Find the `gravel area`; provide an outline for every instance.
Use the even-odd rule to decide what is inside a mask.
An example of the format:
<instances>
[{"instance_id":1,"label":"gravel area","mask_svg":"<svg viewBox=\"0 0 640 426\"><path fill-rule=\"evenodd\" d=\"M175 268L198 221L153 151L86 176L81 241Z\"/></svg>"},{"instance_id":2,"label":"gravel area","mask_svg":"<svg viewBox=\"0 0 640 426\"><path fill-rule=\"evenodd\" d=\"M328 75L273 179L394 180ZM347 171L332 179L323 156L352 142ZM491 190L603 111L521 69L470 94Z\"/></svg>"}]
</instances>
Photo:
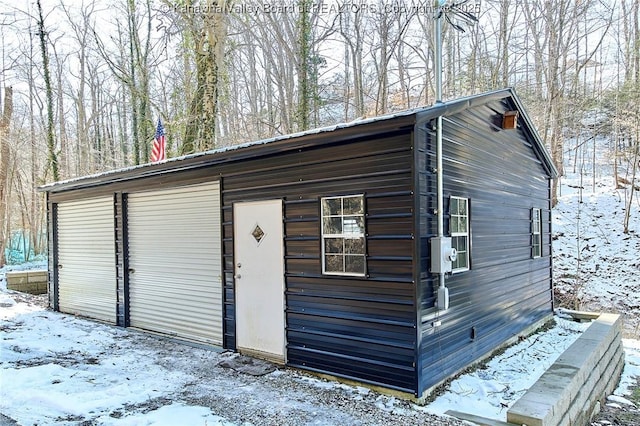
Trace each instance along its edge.
<instances>
[{"instance_id":1,"label":"gravel area","mask_svg":"<svg viewBox=\"0 0 640 426\"><path fill-rule=\"evenodd\" d=\"M174 403L211 408L211 412L236 425L276 426L297 425L433 425L433 426L466 424L453 418L438 417L425 412L423 407L395 397L381 394L362 386L352 386L322 379L306 372L282 367L227 351L221 352L130 329L122 329L44 310L32 312L38 321L64 322L74 335L88 336L109 334L112 338L99 338L76 348L49 348L43 352L39 348L12 344L7 349L19 353L20 359L6 363L4 368L32 368L54 364L81 375L95 367L109 366L120 357L132 355L141 361L139 367L154 372L158 371L158 376L175 376L178 387L163 389L153 389L153 395L142 402L115 406L89 416L68 416L55 418L55 424L90 426L124 420L133 413L146 413ZM33 327L33 320L18 319L2 321L3 339L11 339L13 333L21 334L21 329ZM46 296L35 296L13 292L9 295L17 302L44 308L47 303ZM120 379L135 380L136 366L123 369ZM0 413L0 425L12 425L16 424L4 413ZM43 414L43 425L51 418ZM153 387L163 386L160 379ZM72 379L60 377L62 381Z\"/></svg>"}]
</instances>

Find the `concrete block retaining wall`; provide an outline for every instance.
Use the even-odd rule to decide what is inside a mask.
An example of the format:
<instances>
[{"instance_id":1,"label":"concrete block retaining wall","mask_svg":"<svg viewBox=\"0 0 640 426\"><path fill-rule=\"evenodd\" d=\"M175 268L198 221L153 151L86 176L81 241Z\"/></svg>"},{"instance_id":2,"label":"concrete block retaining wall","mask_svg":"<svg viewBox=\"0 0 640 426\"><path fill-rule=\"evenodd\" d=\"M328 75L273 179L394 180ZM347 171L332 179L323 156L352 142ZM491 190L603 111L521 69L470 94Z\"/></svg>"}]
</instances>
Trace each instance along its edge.
<instances>
[{"instance_id":1,"label":"concrete block retaining wall","mask_svg":"<svg viewBox=\"0 0 640 426\"><path fill-rule=\"evenodd\" d=\"M6 276L8 289L33 294L46 294L48 291L47 283L48 277L48 272L45 270L32 270L28 271L19 271L7 272Z\"/></svg>"},{"instance_id":2,"label":"concrete block retaining wall","mask_svg":"<svg viewBox=\"0 0 640 426\"><path fill-rule=\"evenodd\" d=\"M622 320L618 314L601 314L589 327L555 362L540 378L507 412L507 421L516 425L537 426L589 425L591 418L597 411L604 400L617 386L624 363L624 354L622 344Z\"/></svg>"}]
</instances>

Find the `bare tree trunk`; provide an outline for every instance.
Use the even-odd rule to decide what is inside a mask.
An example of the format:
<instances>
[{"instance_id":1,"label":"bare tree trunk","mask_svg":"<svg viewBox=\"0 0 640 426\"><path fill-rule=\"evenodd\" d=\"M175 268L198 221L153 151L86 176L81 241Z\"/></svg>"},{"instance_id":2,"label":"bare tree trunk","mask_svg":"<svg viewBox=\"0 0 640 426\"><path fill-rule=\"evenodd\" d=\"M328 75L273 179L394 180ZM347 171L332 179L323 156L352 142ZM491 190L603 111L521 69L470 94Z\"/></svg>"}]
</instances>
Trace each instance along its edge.
<instances>
[{"instance_id":1,"label":"bare tree trunk","mask_svg":"<svg viewBox=\"0 0 640 426\"><path fill-rule=\"evenodd\" d=\"M5 87L3 113L0 119L0 267L4 266L5 262L5 251L9 230L9 219L10 213L9 204L11 190L11 186L9 182L9 171L11 160L11 151L8 139L9 127L13 111L13 106L12 87Z\"/></svg>"},{"instance_id":2,"label":"bare tree trunk","mask_svg":"<svg viewBox=\"0 0 640 426\"><path fill-rule=\"evenodd\" d=\"M296 117L297 125L297 130L305 130L309 128L309 124L311 109L311 105L315 91L312 85L311 77L312 73L312 66L311 62L312 58L312 33L310 12L311 0L300 0L299 5L300 15L297 21L297 29L299 37L298 44L297 61L298 95L298 105Z\"/></svg>"},{"instance_id":3,"label":"bare tree trunk","mask_svg":"<svg viewBox=\"0 0 640 426\"><path fill-rule=\"evenodd\" d=\"M353 108L354 106L353 116L358 117L365 115L364 95L363 74L364 74L362 66L363 56L363 45L362 14L343 13L339 15L340 25L340 32L346 45L346 49L350 58L353 82L346 80L347 84L351 84L353 91ZM345 102L351 102L348 97ZM349 65L345 63L345 68Z\"/></svg>"},{"instance_id":4,"label":"bare tree trunk","mask_svg":"<svg viewBox=\"0 0 640 426\"><path fill-rule=\"evenodd\" d=\"M632 4L632 11L631 15L633 18L633 44L632 42L633 50L633 55L632 53L633 61L633 77L636 82L640 82L640 16L640 5L638 1L634 1Z\"/></svg>"},{"instance_id":5,"label":"bare tree trunk","mask_svg":"<svg viewBox=\"0 0 640 426\"><path fill-rule=\"evenodd\" d=\"M402 108L408 109L412 106L410 89L411 83L411 77L406 68L406 64L404 56L404 43L400 43L397 48L396 52L396 56L398 65L398 76L401 94L401 104Z\"/></svg>"},{"instance_id":6,"label":"bare tree trunk","mask_svg":"<svg viewBox=\"0 0 640 426\"><path fill-rule=\"evenodd\" d=\"M630 181L630 194L626 204L624 220L623 227L623 232L628 235L629 232L629 225L634 194L638 189L636 186L636 177L639 165L640 159L639 155L640 151L640 133L639 129L636 124L636 132L635 145L631 159L632 163L632 173Z\"/></svg>"},{"instance_id":7,"label":"bare tree trunk","mask_svg":"<svg viewBox=\"0 0 640 426\"><path fill-rule=\"evenodd\" d=\"M501 69L501 84L503 87L507 87L509 83L509 39L508 28L511 28L508 21L509 17L510 4L510 0L501 0L500 6L501 10L500 15L500 35Z\"/></svg>"},{"instance_id":8,"label":"bare tree trunk","mask_svg":"<svg viewBox=\"0 0 640 426\"><path fill-rule=\"evenodd\" d=\"M42 13L41 0L37 0L38 14L38 33L40 41L41 52L43 60L43 72L44 76L47 102L47 142L49 162L49 166L51 169L53 181L60 180L58 168L58 158L57 160L53 111L53 95L50 76L49 65L49 59L47 49L43 14Z\"/></svg>"},{"instance_id":9,"label":"bare tree trunk","mask_svg":"<svg viewBox=\"0 0 640 426\"><path fill-rule=\"evenodd\" d=\"M224 49L227 32L227 26L225 14L219 13L207 13L202 16L203 22L195 21L192 16L182 16L187 22L187 27L194 39L194 52L196 71L196 88L190 104L189 120L195 120L187 124L187 130L181 151L182 154L214 148L216 141L216 134L218 110L218 101L224 62ZM216 6L224 8L227 4L226 0L221 2L207 0L207 7L212 9Z\"/></svg>"},{"instance_id":10,"label":"bare tree trunk","mask_svg":"<svg viewBox=\"0 0 640 426\"><path fill-rule=\"evenodd\" d=\"M378 115L386 113L388 108L387 104L389 80L388 73L388 50L390 42L389 35L389 28L391 24L386 14L380 16L378 24L379 48L379 57L376 64L377 78L377 89L375 115Z\"/></svg>"},{"instance_id":11,"label":"bare tree trunk","mask_svg":"<svg viewBox=\"0 0 640 426\"><path fill-rule=\"evenodd\" d=\"M64 178L70 174L69 162L68 139L66 124L64 101L63 75L64 71L64 61L60 56L56 54L56 67L57 87L58 93L57 100L60 148L58 162L59 160L60 177Z\"/></svg>"},{"instance_id":12,"label":"bare tree trunk","mask_svg":"<svg viewBox=\"0 0 640 426\"><path fill-rule=\"evenodd\" d=\"M629 224L633 199L635 191L640 191L640 185L636 186L636 178L638 170L640 166L640 124L638 120L640 120L640 93L637 91L640 90L640 24L639 7L638 2L634 2L632 10L636 13L633 18L633 46L630 59L634 67L632 86L635 89L633 98L635 107L633 124L635 132L635 137L629 139L634 139L631 155L632 169L632 173L630 181L630 195L626 204L623 232L629 234Z\"/></svg>"},{"instance_id":13,"label":"bare tree trunk","mask_svg":"<svg viewBox=\"0 0 640 426\"><path fill-rule=\"evenodd\" d=\"M133 142L132 150L133 152L133 160L135 165L141 164L141 153L139 129L139 118L137 80L137 70L135 58L135 50L134 33L137 29L135 18L135 7L134 0L128 0L127 9L129 16L128 20L129 36L129 71L128 86L130 94L131 110L131 130Z\"/></svg>"},{"instance_id":14,"label":"bare tree trunk","mask_svg":"<svg viewBox=\"0 0 640 426\"><path fill-rule=\"evenodd\" d=\"M34 214L39 213L39 199L35 189L37 183L36 179L38 175L37 154L34 112L35 84L33 72L34 65L33 61L34 57L33 34L30 30L29 35L29 58L28 75L29 97L29 137L30 159L30 183L32 187L30 205L30 211ZM39 247L39 234L41 227L42 217L38 215L37 233L35 240L34 245ZM31 24L28 28L31 30Z\"/></svg>"}]
</instances>

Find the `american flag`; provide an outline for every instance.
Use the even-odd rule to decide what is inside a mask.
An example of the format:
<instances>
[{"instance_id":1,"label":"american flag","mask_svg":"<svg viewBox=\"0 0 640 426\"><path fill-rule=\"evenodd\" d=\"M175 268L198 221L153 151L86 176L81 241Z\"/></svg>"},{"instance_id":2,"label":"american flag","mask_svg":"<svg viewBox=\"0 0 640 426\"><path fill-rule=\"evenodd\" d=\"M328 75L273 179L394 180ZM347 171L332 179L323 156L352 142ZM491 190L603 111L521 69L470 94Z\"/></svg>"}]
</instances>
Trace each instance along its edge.
<instances>
[{"instance_id":1,"label":"american flag","mask_svg":"<svg viewBox=\"0 0 640 426\"><path fill-rule=\"evenodd\" d=\"M160 118L158 118L157 126L152 149L151 156L151 161L156 162L161 161L166 159L166 148L164 127L163 126Z\"/></svg>"}]
</instances>

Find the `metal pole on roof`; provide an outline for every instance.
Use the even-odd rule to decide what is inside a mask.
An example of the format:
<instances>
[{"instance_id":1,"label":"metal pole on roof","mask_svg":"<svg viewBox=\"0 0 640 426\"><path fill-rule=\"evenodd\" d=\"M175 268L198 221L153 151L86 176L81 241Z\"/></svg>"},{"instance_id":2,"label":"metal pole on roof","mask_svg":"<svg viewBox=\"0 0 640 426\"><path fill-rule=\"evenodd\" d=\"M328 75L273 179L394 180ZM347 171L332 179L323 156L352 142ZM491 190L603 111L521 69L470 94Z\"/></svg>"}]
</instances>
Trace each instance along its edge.
<instances>
[{"instance_id":1,"label":"metal pole on roof","mask_svg":"<svg viewBox=\"0 0 640 426\"><path fill-rule=\"evenodd\" d=\"M440 0L435 0L436 6L436 13L434 29L434 34L435 50L434 55L435 77L435 104L442 102L442 8L441 10ZM442 116L438 115L436 122L436 142L437 196L437 207L438 213L437 218L437 234L440 238L444 235L443 218L443 191L442 158Z\"/></svg>"},{"instance_id":2,"label":"metal pole on roof","mask_svg":"<svg viewBox=\"0 0 640 426\"><path fill-rule=\"evenodd\" d=\"M443 14L442 7L441 0L435 0L435 14L434 37L434 56L435 78L435 102L437 103L442 102L442 18Z\"/></svg>"},{"instance_id":3,"label":"metal pole on roof","mask_svg":"<svg viewBox=\"0 0 640 426\"><path fill-rule=\"evenodd\" d=\"M438 115L436 119L436 170L437 192L437 238L441 240L444 236L444 205L443 182L443 158L442 125L442 116ZM441 0L434 0L435 12L434 39L434 57L435 79L435 104L442 103L442 21L443 13ZM441 270L438 274L439 282L437 304L439 310L448 310L449 302L448 290L445 284L445 271ZM444 253L433 253L430 255L442 256Z\"/></svg>"},{"instance_id":4,"label":"metal pole on roof","mask_svg":"<svg viewBox=\"0 0 640 426\"><path fill-rule=\"evenodd\" d=\"M451 237L444 237L444 205L443 182L443 120L440 114L436 119L436 160L437 204L436 214L437 222L437 236L431 239L431 272L439 276L439 285L437 293L437 310L447 310L449 306L449 293L445 283L445 274L452 271L452 264L456 259L456 250L452 246ZM435 104L442 103L442 23L442 19L446 18L453 28L459 31L465 31L461 26L453 23L449 16L445 16L445 11L469 24L475 23L479 20L468 11L465 5L468 0L454 1L447 5L447 0L434 0L435 21L434 26L434 57L435 79Z\"/></svg>"}]
</instances>

